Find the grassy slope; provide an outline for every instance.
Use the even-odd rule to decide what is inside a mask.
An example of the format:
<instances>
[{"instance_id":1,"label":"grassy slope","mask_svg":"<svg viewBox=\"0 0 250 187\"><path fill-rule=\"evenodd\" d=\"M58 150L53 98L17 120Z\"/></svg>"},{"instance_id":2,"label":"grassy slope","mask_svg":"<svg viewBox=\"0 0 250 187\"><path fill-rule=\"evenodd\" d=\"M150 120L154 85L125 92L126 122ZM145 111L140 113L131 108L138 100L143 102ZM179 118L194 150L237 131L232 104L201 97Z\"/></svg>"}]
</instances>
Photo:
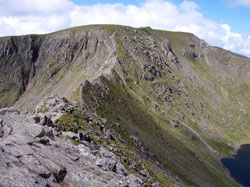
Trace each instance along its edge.
<instances>
[{"instance_id":1,"label":"grassy slope","mask_svg":"<svg viewBox=\"0 0 250 187\"><path fill-rule=\"evenodd\" d=\"M120 133L130 148L133 144L128 136L132 135L137 136L147 149L156 153L162 168L166 168L163 170L170 170L175 175L176 175L186 183L184 184L204 186L211 184L218 186L225 186L225 181L229 181L233 184L234 182L225 175L223 174L223 170L217 160L212 158L212 160L206 162L202 159L211 159L211 157L202 158L206 153L202 144L198 139L193 140L193 146L200 149L198 150L194 150L179 140L176 136L180 136L187 141L190 141L187 130L183 132L173 132L170 126L169 122L140 102L129 90L126 86L122 86L120 80L117 82L117 78L110 81L103 80L103 84L107 86L109 91L107 93L103 98L96 88L85 87L83 90L83 98L89 106L97 106L95 102L97 99L99 104L97 110L97 114L106 118L110 124L117 123L121 124L121 128L116 129L118 134ZM164 185L168 184L165 177L162 181ZM160 175L156 175L158 180Z\"/></svg>"},{"instance_id":2,"label":"grassy slope","mask_svg":"<svg viewBox=\"0 0 250 187\"><path fill-rule=\"evenodd\" d=\"M187 48L187 43L193 40L193 34L155 31L154 36L155 40L168 38L176 55L178 56L180 61L187 63L189 67L193 70L192 76L198 77L198 79L193 79L191 84L187 81L188 75L180 70L173 70L177 79L180 79L189 95L187 98L175 96L175 104L171 111L163 115L157 110L152 111L153 103L159 104L163 110L167 110L166 103L162 103L153 96L152 91L152 83L141 81L139 85L134 85L132 81L128 83L133 90L140 98L137 97L137 102L142 98L154 98L143 102L144 106L154 119L157 125L164 126L174 137L179 139L196 154L208 168L218 176L225 172L218 160L221 156L228 156L232 154L233 149L243 142L248 142L248 133L249 114L241 112L242 109L239 103L249 100L249 82L238 79L234 80L234 84L228 83L232 80L232 75L237 74L240 76L240 72L234 70L240 66L248 67L250 63L248 59L220 49L214 50L208 47L207 55L212 64L208 64L207 60L203 57L194 62L185 59L182 55L182 49ZM179 120L179 122L186 124L200 135L197 139L198 142L192 142L189 137L196 136L183 126L177 129L173 128L165 120ZM200 137L210 146L218 152L217 156L211 155L206 155L207 151L204 145L198 146ZM131 61L125 46L120 43L118 56L125 61ZM138 80L133 70L139 68L134 64L126 71L131 75L133 80ZM167 82L173 85L177 83L167 77L163 77L163 82ZM228 75L220 70L227 64ZM226 98L221 91L224 88L229 94ZM249 111L249 105L248 103L243 106L246 111ZM200 102L204 105L202 115L200 109ZM222 174L221 179L227 181L225 174ZM127 120L126 124L136 124L137 120L132 123ZM136 29L140 36L143 29ZM188 107L184 104L188 102L190 103ZM179 119L183 115L186 119ZM194 84L198 87L194 90ZM220 63L218 67L215 63ZM117 109L112 109L112 111L117 111ZM120 35L118 35L118 44ZM117 117L122 114L116 114ZM135 109L134 105L131 110ZM108 106L108 102L104 105ZM191 115L192 112L196 115ZM152 133L154 131L148 130Z\"/></svg>"},{"instance_id":3,"label":"grassy slope","mask_svg":"<svg viewBox=\"0 0 250 187\"><path fill-rule=\"evenodd\" d=\"M249 130L248 123L249 125L249 113L245 112L250 110L249 99L249 80L245 79L241 79L249 72L249 59L231 53L220 49L215 50L211 48L207 50L207 59L203 58L194 63L186 60L195 72L195 76L199 77L200 80L197 81L199 88L194 91L197 93L192 93L193 88L187 85L189 91L193 96L189 98L193 100L193 103L204 102L204 111L208 113L209 118L205 118L206 122L211 126L209 130L217 136L222 138L224 143L234 147L238 144L248 142L249 138L248 132ZM176 40L173 40L172 43L175 50L180 56L181 51L178 51L180 42L176 43ZM185 36L179 34L178 38L182 38L183 41ZM203 117L198 115L195 120L197 120ZM221 151L219 146L214 145L213 146ZM185 78L181 77L180 78L184 83ZM243 68L246 72L241 72ZM211 65L207 64L209 60ZM197 111L193 110L196 114Z\"/></svg>"}]
</instances>

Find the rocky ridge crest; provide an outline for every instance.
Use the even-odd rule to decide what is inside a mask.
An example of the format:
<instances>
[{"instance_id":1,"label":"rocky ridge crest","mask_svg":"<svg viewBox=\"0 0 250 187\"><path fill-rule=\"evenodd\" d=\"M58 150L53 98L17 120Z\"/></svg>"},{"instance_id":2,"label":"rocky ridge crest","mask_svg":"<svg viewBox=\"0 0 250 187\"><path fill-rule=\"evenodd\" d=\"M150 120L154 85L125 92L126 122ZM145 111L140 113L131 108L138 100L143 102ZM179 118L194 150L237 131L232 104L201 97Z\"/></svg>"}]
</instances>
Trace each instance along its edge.
<instances>
[{"instance_id":1,"label":"rocky ridge crest","mask_svg":"<svg viewBox=\"0 0 250 187\"><path fill-rule=\"evenodd\" d=\"M77 107L69 103L66 99L62 99L57 96L50 96L45 99L37 109L35 114L31 116L21 114L16 108L5 108L0 110L1 133L0 150L1 151L0 158L1 163L0 172L1 177L0 182L2 186L96 186L147 186L142 179L152 180L151 176L144 171L140 171L136 168L136 164L133 165L133 169L138 171L137 175L128 172L121 162L121 158L112 152L124 151L122 149L118 150L109 145L109 150L100 145L101 141L95 141L101 138L114 139L113 135L106 128L104 123L96 117L83 115L86 120L93 125L92 121L102 129L103 135L97 133L92 130L84 131L80 125L77 127L66 130L62 126L58 126L57 122L60 118L63 115L72 113ZM151 186L158 186L158 183L152 183Z\"/></svg>"}]
</instances>

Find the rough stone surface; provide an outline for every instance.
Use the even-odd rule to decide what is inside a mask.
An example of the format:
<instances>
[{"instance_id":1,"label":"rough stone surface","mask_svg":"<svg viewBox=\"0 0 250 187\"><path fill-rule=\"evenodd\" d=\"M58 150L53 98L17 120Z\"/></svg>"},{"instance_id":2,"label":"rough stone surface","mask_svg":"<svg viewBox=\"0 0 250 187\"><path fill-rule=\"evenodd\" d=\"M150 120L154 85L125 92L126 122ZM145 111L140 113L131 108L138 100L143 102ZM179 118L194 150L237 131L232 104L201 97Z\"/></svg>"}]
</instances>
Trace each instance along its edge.
<instances>
[{"instance_id":1,"label":"rough stone surface","mask_svg":"<svg viewBox=\"0 0 250 187\"><path fill-rule=\"evenodd\" d=\"M4 131L4 137L0 138L0 182L1 186L34 186L38 187L51 186L55 187L60 186L73 186L78 187L87 186L95 186L99 187L108 186L143 186L144 184L137 176L130 174L120 162L118 157L111 152L102 147L94 155L91 150L92 148L82 144L76 146L72 145L66 136L74 137L78 135L72 132L63 132L61 136L58 137L54 136L54 129L50 127L45 127L38 124L33 124L34 120L31 116L19 115L16 111L4 110L6 111L1 113L0 117L6 125L0 129ZM6 129L7 124L12 131Z\"/></svg>"},{"instance_id":2,"label":"rough stone surface","mask_svg":"<svg viewBox=\"0 0 250 187\"><path fill-rule=\"evenodd\" d=\"M29 126L27 129L29 135L34 138L37 137L41 137L45 136L45 131L43 127L42 126L34 125L36 124L32 125L34 124L30 125Z\"/></svg>"}]
</instances>

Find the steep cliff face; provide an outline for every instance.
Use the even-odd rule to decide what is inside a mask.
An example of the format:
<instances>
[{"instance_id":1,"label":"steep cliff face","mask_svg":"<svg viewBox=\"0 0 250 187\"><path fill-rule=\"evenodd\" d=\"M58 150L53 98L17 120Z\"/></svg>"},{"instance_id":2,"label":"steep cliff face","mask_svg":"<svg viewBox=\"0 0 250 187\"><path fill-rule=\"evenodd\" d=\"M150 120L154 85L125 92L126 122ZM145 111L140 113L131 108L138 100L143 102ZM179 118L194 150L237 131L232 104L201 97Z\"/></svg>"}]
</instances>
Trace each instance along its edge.
<instances>
[{"instance_id":1,"label":"steep cliff face","mask_svg":"<svg viewBox=\"0 0 250 187\"><path fill-rule=\"evenodd\" d=\"M84 80L88 79L93 80L100 75L110 70L115 62L115 55L113 54L115 49L115 43L110 35L104 31L101 27L90 27L81 29L69 30L42 36L34 36L36 35L4 38L1 39L1 93L2 94L0 106L2 107L11 105L24 93L20 100L20 105L25 104L24 108L30 109L35 107L45 95L56 93L63 96L72 96L72 94Z\"/></svg>"},{"instance_id":2,"label":"steep cliff face","mask_svg":"<svg viewBox=\"0 0 250 187\"><path fill-rule=\"evenodd\" d=\"M35 74L35 67L34 63L35 63L37 59L40 46L36 36L26 36L22 37L12 37L1 39L0 55L1 61L0 60L1 75L0 88L1 96L0 107L8 106L14 103L22 94L26 89L27 85L29 81Z\"/></svg>"},{"instance_id":3,"label":"steep cliff face","mask_svg":"<svg viewBox=\"0 0 250 187\"><path fill-rule=\"evenodd\" d=\"M3 38L0 39L0 108L14 104L23 110L32 111L45 96L56 94L67 99L101 117L109 124L112 132L123 140L126 149L135 151L147 164L150 171L155 169L155 179L165 185L175 184L179 181L186 185L211 186L232 186L237 185L230 177L219 161L222 156L231 155L240 143L245 143L249 140L250 82L250 59L219 48L210 46L192 34L161 31L148 28L135 28L111 25L94 25L65 30L46 35L33 35ZM121 127L117 128L111 125L118 122ZM174 179L168 176L179 176ZM166 176L159 174L166 172Z\"/></svg>"}]
</instances>

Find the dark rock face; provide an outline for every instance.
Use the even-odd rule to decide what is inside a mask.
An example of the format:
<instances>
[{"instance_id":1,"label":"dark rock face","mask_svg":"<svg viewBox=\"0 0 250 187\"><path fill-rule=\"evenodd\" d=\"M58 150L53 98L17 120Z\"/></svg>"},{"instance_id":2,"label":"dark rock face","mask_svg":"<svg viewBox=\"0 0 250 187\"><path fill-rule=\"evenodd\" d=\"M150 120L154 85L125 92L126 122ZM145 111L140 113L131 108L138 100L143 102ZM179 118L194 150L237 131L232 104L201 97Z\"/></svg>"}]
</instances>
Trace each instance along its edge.
<instances>
[{"instance_id":1,"label":"dark rock face","mask_svg":"<svg viewBox=\"0 0 250 187\"><path fill-rule=\"evenodd\" d=\"M19 37L15 38L9 37L4 40L0 42L0 72L1 70L0 77L0 83L5 87L0 92L0 96L5 98L5 101L3 100L0 101L0 107L8 106L16 101L23 93L25 91L30 79L35 75L35 66L34 64L37 60L39 53L40 44L41 44L39 37L31 35L32 36L27 36ZM6 95L6 92L11 93L11 95Z\"/></svg>"},{"instance_id":2,"label":"dark rock face","mask_svg":"<svg viewBox=\"0 0 250 187\"><path fill-rule=\"evenodd\" d=\"M46 125L49 127L54 127L54 125L51 119L49 118L48 117Z\"/></svg>"},{"instance_id":3,"label":"dark rock face","mask_svg":"<svg viewBox=\"0 0 250 187\"><path fill-rule=\"evenodd\" d=\"M40 139L39 141L41 144L48 145L49 143L49 139Z\"/></svg>"},{"instance_id":4,"label":"dark rock face","mask_svg":"<svg viewBox=\"0 0 250 187\"><path fill-rule=\"evenodd\" d=\"M81 141L84 141L91 142L91 138L90 138L89 134L86 134L81 132L79 135Z\"/></svg>"},{"instance_id":5,"label":"dark rock face","mask_svg":"<svg viewBox=\"0 0 250 187\"><path fill-rule=\"evenodd\" d=\"M154 81L155 79L156 78L161 77L161 73L158 69L157 71L158 68L154 67L156 66L146 65L144 68L145 72L150 72L148 73L150 74L145 76L145 80L150 81Z\"/></svg>"},{"instance_id":6,"label":"dark rock face","mask_svg":"<svg viewBox=\"0 0 250 187\"><path fill-rule=\"evenodd\" d=\"M35 116L33 119L35 120L35 123L40 123L40 117L39 116Z\"/></svg>"},{"instance_id":7,"label":"dark rock face","mask_svg":"<svg viewBox=\"0 0 250 187\"><path fill-rule=\"evenodd\" d=\"M98 53L98 45L105 45L103 44L98 44L98 37L103 37L102 31L97 31L94 29L87 29L75 35L69 31L63 32L60 34L45 35L41 36L37 35L30 35L18 37L8 37L1 39L0 44L0 108L9 106L15 103L24 92L29 88L34 89L35 95L40 99L32 101L37 104L38 104L43 93L41 92L46 85L51 83L51 79L57 81L62 79L64 75L63 69L65 68L65 72L71 69L71 71L77 71L76 68L83 68L84 64L94 56L90 53ZM46 89L47 93L51 91ZM102 59L108 58L106 57Z\"/></svg>"},{"instance_id":8,"label":"dark rock face","mask_svg":"<svg viewBox=\"0 0 250 187\"><path fill-rule=\"evenodd\" d=\"M192 61L195 61L198 56L192 49L185 49L182 54L184 54L182 55Z\"/></svg>"},{"instance_id":9,"label":"dark rock face","mask_svg":"<svg viewBox=\"0 0 250 187\"><path fill-rule=\"evenodd\" d=\"M173 62L177 68L181 68L181 66L178 58L173 51L173 50L169 41L167 39L162 45L162 47L165 52L165 54L171 62Z\"/></svg>"},{"instance_id":10,"label":"dark rock face","mask_svg":"<svg viewBox=\"0 0 250 187\"><path fill-rule=\"evenodd\" d=\"M58 183L63 182L64 179L67 173L67 170L65 169L60 169L56 174L55 172L54 176L56 179Z\"/></svg>"}]
</instances>

